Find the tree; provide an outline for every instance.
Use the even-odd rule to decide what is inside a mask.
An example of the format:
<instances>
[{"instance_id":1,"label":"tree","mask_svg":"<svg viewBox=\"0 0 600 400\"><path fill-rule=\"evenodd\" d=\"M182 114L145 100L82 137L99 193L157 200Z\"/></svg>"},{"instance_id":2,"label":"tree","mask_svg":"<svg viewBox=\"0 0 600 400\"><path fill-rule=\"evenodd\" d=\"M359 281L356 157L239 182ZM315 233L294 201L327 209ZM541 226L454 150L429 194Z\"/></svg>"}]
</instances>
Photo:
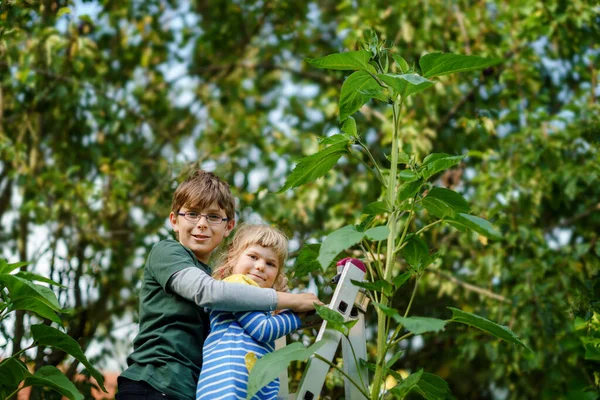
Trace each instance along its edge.
<instances>
[{"instance_id":1,"label":"tree","mask_svg":"<svg viewBox=\"0 0 600 400\"><path fill-rule=\"evenodd\" d=\"M444 377L456 398L543 398L595 386L597 361L586 360L584 343L573 334L575 315L589 323L596 310L598 265L597 158L598 13L593 3L556 1L509 3L429 2L409 7L381 2L219 2L92 2L76 6L72 2L47 0L34 4L17 1L0 4L1 99L0 116L0 206L3 254L11 260L32 260L32 267L75 290L57 290L61 305L78 311L67 319L67 332L87 350L92 339L97 343L114 340L115 322L137 308L135 289L147 250L157 238L169 235L164 222L174 182L196 165L212 169L235 186L241 218L259 216L292 232L299 248L321 240L328 232L358 220L364 205L377 199L373 176L354 159L342 158L340 167L314 183L285 195L274 196L297 160L315 152L319 138L340 132L336 119L338 91L347 74L321 72L302 62L303 58L355 49L365 30L372 28L409 61L435 50L504 58L501 66L448 81L420 97L401 132L419 157L431 152L470 153L464 165L438 182L457 190L499 227L506 240L489 244L445 229L431 229L431 237L441 236L442 267L421 282L415 314L447 318L426 313L450 302L459 308L480 301L473 311L514 328L536 352L536 359L522 359L490 341L465 346L474 333L468 330L449 330L432 342L412 343L395 368L413 371L417 364ZM387 146L391 136L390 116L376 103L367 103L356 124L370 142ZM1 344L7 353L17 351L24 343L30 316L16 319L15 344ZM293 279L293 286L304 287L310 278L320 284L320 295L326 298L329 275ZM33 355L39 365L60 363L65 354ZM405 306L410 295L399 292L394 304ZM332 383L328 392L334 397L340 390ZM102 358L110 353L110 347L102 345Z\"/></svg>"}]
</instances>

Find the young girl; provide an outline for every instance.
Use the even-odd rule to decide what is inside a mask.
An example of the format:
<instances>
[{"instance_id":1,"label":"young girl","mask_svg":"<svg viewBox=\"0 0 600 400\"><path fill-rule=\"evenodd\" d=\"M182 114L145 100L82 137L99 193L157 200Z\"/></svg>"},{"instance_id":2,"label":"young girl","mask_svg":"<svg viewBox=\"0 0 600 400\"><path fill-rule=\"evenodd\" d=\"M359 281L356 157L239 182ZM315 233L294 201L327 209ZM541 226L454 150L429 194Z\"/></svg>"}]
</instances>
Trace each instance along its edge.
<instances>
[{"instance_id":1,"label":"young girl","mask_svg":"<svg viewBox=\"0 0 600 400\"><path fill-rule=\"evenodd\" d=\"M248 353L253 353L259 358L274 350L274 340L300 328L301 322L298 316L290 311L285 311L275 315L263 311L237 312L210 311L210 333L205 342L203 352L203 364L198 382L196 396L196 400L233 399L246 399L249 372L245 361ZM284 282L283 265L287 255L288 240L281 231L266 225L247 225L238 229L228 250L223 263L215 269L213 275L216 279L267 288L277 288ZM276 399L279 389L279 381L276 379L260 390L252 399Z\"/></svg>"}]
</instances>

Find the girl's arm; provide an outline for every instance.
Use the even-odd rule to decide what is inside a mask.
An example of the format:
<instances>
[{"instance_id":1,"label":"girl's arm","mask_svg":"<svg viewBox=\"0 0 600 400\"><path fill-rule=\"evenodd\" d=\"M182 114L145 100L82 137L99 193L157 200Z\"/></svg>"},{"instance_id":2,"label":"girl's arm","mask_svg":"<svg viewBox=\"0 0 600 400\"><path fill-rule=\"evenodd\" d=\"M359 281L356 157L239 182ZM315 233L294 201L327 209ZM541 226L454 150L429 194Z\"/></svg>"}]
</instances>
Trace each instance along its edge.
<instances>
[{"instance_id":1,"label":"girl's arm","mask_svg":"<svg viewBox=\"0 0 600 400\"><path fill-rule=\"evenodd\" d=\"M256 341L266 343L271 342L296 330L300 327L301 323L300 319L297 315L290 311L285 311L276 315L272 315L262 312L239 312L234 314L239 323L248 334Z\"/></svg>"}]
</instances>

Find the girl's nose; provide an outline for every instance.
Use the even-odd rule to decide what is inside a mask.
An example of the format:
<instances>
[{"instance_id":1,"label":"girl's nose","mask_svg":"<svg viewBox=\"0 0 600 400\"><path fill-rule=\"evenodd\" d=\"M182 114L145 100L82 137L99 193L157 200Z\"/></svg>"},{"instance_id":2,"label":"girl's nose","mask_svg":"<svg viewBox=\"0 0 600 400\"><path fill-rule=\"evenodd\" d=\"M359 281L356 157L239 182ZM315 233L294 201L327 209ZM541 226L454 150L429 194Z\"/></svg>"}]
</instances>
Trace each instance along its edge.
<instances>
[{"instance_id":1,"label":"girl's nose","mask_svg":"<svg viewBox=\"0 0 600 400\"><path fill-rule=\"evenodd\" d=\"M255 265L257 269L262 270L264 270L265 266L265 263L263 261L259 260Z\"/></svg>"}]
</instances>

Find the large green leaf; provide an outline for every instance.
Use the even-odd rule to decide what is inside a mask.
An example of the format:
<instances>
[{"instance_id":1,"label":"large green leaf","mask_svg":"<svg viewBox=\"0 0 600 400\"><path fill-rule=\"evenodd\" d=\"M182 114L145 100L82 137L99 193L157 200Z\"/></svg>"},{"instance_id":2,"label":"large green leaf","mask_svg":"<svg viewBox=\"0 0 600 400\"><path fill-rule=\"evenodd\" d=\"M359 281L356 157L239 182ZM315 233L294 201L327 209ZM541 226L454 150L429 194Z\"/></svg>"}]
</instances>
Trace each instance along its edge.
<instances>
[{"instance_id":1,"label":"large green leaf","mask_svg":"<svg viewBox=\"0 0 600 400\"><path fill-rule=\"evenodd\" d=\"M451 397L451 392L449 388L447 383L443 379L436 375L424 372L418 382L414 390L414 391L418 393L428 400L445 400Z\"/></svg>"},{"instance_id":2,"label":"large green leaf","mask_svg":"<svg viewBox=\"0 0 600 400\"><path fill-rule=\"evenodd\" d=\"M305 276L312 272L320 269L320 265L317 259L319 254L320 244L307 244L300 250L297 257L293 267L294 273L294 277L297 278Z\"/></svg>"},{"instance_id":3,"label":"large green leaf","mask_svg":"<svg viewBox=\"0 0 600 400\"><path fill-rule=\"evenodd\" d=\"M424 159L421 167L421 171L423 176L426 180L437 173L447 169L451 167L460 163L464 159L464 155L453 156L448 154L442 153L434 153L429 155Z\"/></svg>"},{"instance_id":4,"label":"large green leaf","mask_svg":"<svg viewBox=\"0 0 600 400\"><path fill-rule=\"evenodd\" d=\"M471 326L481 330L499 338L522 346L531 351L531 349L526 345L507 327L498 324L480 316L452 307L447 307L452 311L453 315L449 322L457 322Z\"/></svg>"},{"instance_id":5,"label":"large green leaf","mask_svg":"<svg viewBox=\"0 0 600 400\"><path fill-rule=\"evenodd\" d=\"M342 155L348 153L348 142L339 142L319 152L307 157L301 159L287 179L284 185L279 189L277 193L281 193L291 188L294 188L315 180L325 175L336 163Z\"/></svg>"},{"instance_id":6,"label":"large green leaf","mask_svg":"<svg viewBox=\"0 0 600 400\"><path fill-rule=\"evenodd\" d=\"M411 391L415 388L423 373L423 369L422 369L410 375L401 381L398 385L394 387L391 391L396 397L402 399Z\"/></svg>"},{"instance_id":7,"label":"large green leaf","mask_svg":"<svg viewBox=\"0 0 600 400\"><path fill-rule=\"evenodd\" d=\"M21 267L30 264L27 262L19 262L10 264L9 265L5 259L0 259L0 274L7 274Z\"/></svg>"},{"instance_id":8,"label":"large green leaf","mask_svg":"<svg viewBox=\"0 0 600 400\"><path fill-rule=\"evenodd\" d=\"M336 53L318 58L306 58L305 60L314 67L325 69L340 70L364 70L368 69L369 61L371 57L371 52L362 50L360 51L353 51L341 53Z\"/></svg>"},{"instance_id":9,"label":"large green leaf","mask_svg":"<svg viewBox=\"0 0 600 400\"><path fill-rule=\"evenodd\" d=\"M27 377L24 382L24 387L33 386L42 386L51 388L71 400L81 400L85 397L79 392L74 384L59 370L53 366L43 366L34 374Z\"/></svg>"},{"instance_id":10,"label":"large green leaf","mask_svg":"<svg viewBox=\"0 0 600 400\"><path fill-rule=\"evenodd\" d=\"M406 74L410 69L410 67L404 58L399 55L394 53L390 53L392 57L395 61L401 73Z\"/></svg>"},{"instance_id":11,"label":"large green leaf","mask_svg":"<svg viewBox=\"0 0 600 400\"><path fill-rule=\"evenodd\" d=\"M371 303L376 306L378 308L386 315L390 317L395 318L399 317L399 311L394 308L375 302Z\"/></svg>"},{"instance_id":12,"label":"large green leaf","mask_svg":"<svg viewBox=\"0 0 600 400\"><path fill-rule=\"evenodd\" d=\"M339 104L340 120L344 121L350 116L360 109L372 96L360 92L362 91L368 93L369 90L377 90L381 87L379 85L370 74L365 71L358 71L351 74L344 82L341 89Z\"/></svg>"},{"instance_id":13,"label":"large green leaf","mask_svg":"<svg viewBox=\"0 0 600 400\"><path fill-rule=\"evenodd\" d=\"M413 273L409 272L405 272L403 273L398 275L392 280L393 286L397 289L401 287L409 280Z\"/></svg>"},{"instance_id":14,"label":"large green leaf","mask_svg":"<svg viewBox=\"0 0 600 400\"><path fill-rule=\"evenodd\" d=\"M444 330L445 325L447 321L439 319L434 318L422 317L409 317L405 318L403 317L397 316L393 318L405 327L409 331L417 335L429 332L438 332Z\"/></svg>"},{"instance_id":15,"label":"large green leaf","mask_svg":"<svg viewBox=\"0 0 600 400\"><path fill-rule=\"evenodd\" d=\"M447 216L453 217L458 213L467 213L470 211L470 207L467 201L460 194L449 189L441 188L435 188L430 190L422 202L425 207L430 213L439 218L443 218Z\"/></svg>"},{"instance_id":16,"label":"large green leaf","mask_svg":"<svg viewBox=\"0 0 600 400\"><path fill-rule=\"evenodd\" d=\"M61 324L61 320L56 313L62 311L54 293L49 288L39 285L34 284L26 280L10 274L0 274L0 284L6 286L9 291L13 303L11 309L20 310L25 310L33 312L56 323Z\"/></svg>"},{"instance_id":17,"label":"large green leaf","mask_svg":"<svg viewBox=\"0 0 600 400\"><path fill-rule=\"evenodd\" d=\"M427 245L422 239L417 236L411 236L406 244L401 251L402 256L403 256L408 264L415 269L419 269L423 262L427 260L429 256L429 250Z\"/></svg>"},{"instance_id":18,"label":"large green leaf","mask_svg":"<svg viewBox=\"0 0 600 400\"><path fill-rule=\"evenodd\" d=\"M364 214L370 215L374 215L383 214L389 211L385 202L383 201L377 201L371 203L367 205L363 211Z\"/></svg>"},{"instance_id":19,"label":"large green leaf","mask_svg":"<svg viewBox=\"0 0 600 400\"><path fill-rule=\"evenodd\" d=\"M404 97L408 97L424 90L432 86L435 83L417 74L404 74L400 75L388 74L378 74L377 76L384 82L394 89L394 91Z\"/></svg>"},{"instance_id":20,"label":"large green leaf","mask_svg":"<svg viewBox=\"0 0 600 400\"><path fill-rule=\"evenodd\" d=\"M101 373L92 366L84 354L79 344L72 338L68 335L50 326L48 326L43 324L31 325L32 338L39 345L61 349L82 363L88 370L91 376L95 378L101 388L106 392L104 385L104 379Z\"/></svg>"},{"instance_id":21,"label":"large green leaf","mask_svg":"<svg viewBox=\"0 0 600 400\"><path fill-rule=\"evenodd\" d=\"M346 336L350 333L349 332L353 325L355 325L358 320L352 320L346 321L341 313L330 308L326 306L322 305L315 304L315 308L318 315L325 321L327 321L327 328L335 330L340 332Z\"/></svg>"},{"instance_id":22,"label":"large green leaf","mask_svg":"<svg viewBox=\"0 0 600 400\"><path fill-rule=\"evenodd\" d=\"M412 182L418 180L421 176L421 174L416 173L413 171L409 169L405 169L400 171L398 175L399 179L405 182Z\"/></svg>"},{"instance_id":23,"label":"large green leaf","mask_svg":"<svg viewBox=\"0 0 600 400\"><path fill-rule=\"evenodd\" d=\"M324 145L330 145L339 143L343 142L345 143L349 143L352 139L346 134L336 134L331 136L323 138L323 139L319 141L319 144Z\"/></svg>"},{"instance_id":24,"label":"large green leaf","mask_svg":"<svg viewBox=\"0 0 600 400\"><path fill-rule=\"evenodd\" d=\"M423 184L422 178L417 180L403 183L398 190L398 201L402 202L407 199L414 197L418 193L421 188Z\"/></svg>"},{"instance_id":25,"label":"large green leaf","mask_svg":"<svg viewBox=\"0 0 600 400\"><path fill-rule=\"evenodd\" d=\"M67 287L63 285L53 280L43 276L33 273L26 271L21 271L14 275L16 276L29 281L35 281L47 283L56 286L63 288Z\"/></svg>"},{"instance_id":26,"label":"large green leaf","mask_svg":"<svg viewBox=\"0 0 600 400\"><path fill-rule=\"evenodd\" d=\"M462 228L470 229L478 233L491 239L498 240L502 238L501 234L497 231L491 223L486 220L482 218L467 214L460 213L449 219L446 221L451 225L456 227L459 229L464 229Z\"/></svg>"},{"instance_id":27,"label":"large green leaf","mask_svg":"<svg viewBox=\"0 0 600 400\"><path fill-rule=\"evenodd\" d=\"M325 239L320 249L319 253L318 260L321 265L322 269L326 269L340 252L349 248L360 242L365 236L365 232L358 232L355 227L351 225L347 225L329 234Z\"/></svg>"},{"instance_id":28,"label":"large green leaf","mask_svg":"<svg viewBox=\"0 0 600 400\"><path fill-rule=\"evenodd\" d=\"M481 69L496 65L503 61L499 59L494 59L475 56L471 56L448 53L435 52L423 55L419 60L419 64L424 77L428 78L450 74L458 72L462 72Z\"/></svg>"},{"instance_id":29,"label":"large green leaf","mask_svg":"<svg viewBox=\"0 0 600 400\"><path fill-rule=\"evenodd\" d=\"M17 310L25 310L33 312L44 318L45 318L62 326L62 321L53 309L46 305L44 301L39 297L20 297L13 300L12 309Z\"/></svg>"},{"instance_id":30,"label":"large green leaf","mask_svg":"<svg viewBox=\"0 0 600 400\"><path fill-rule=\"evenodd\" d=\"M260 389L278 377L281 371L285 370L292 361L304 361L326 343L323 341L318 341L308 348L306 348L300 343L296 342L288 345L280 349L268 354L257 360L249 375L248 382L248 386L247 399L251 399Z\"/></svg>"},{"instance_id":31,"label":"large green leaf","mask_svg":"<svg viewBox=\"0 0 600 400\"><path fill-rule=\"evenodd\" d=\"M28 370L26 365L20 360L14 357L10 357L0 361L0 398L4 399L7 398L10 393L14 392L22 381L31 374Z\"/></svg>"},{"instance_id":32,"label":"large green leaf","mask_svg":"<svg viewBox=\"0 0 600 400\"><path fill-rule=\"evenodd\" d=\"M389 233L389 228L386 226L379 226L377 227L371 228L366 231L365 232L365 236L371 240L375 241L379 241L384 240L388 237Z\"/></svg>"},{"instance_id":33,"label":"large green leaf","mask_svg":"<svg viewBox=\"0 0 600 400\"><path fill-rule=\"evenodd\" d=\"M356 122L354 118L352 117L348 117L343 124L341 128L342 131L348 135L352 137L358 137L359 136L357 130Z\"/></svg>"}]
</instances>

